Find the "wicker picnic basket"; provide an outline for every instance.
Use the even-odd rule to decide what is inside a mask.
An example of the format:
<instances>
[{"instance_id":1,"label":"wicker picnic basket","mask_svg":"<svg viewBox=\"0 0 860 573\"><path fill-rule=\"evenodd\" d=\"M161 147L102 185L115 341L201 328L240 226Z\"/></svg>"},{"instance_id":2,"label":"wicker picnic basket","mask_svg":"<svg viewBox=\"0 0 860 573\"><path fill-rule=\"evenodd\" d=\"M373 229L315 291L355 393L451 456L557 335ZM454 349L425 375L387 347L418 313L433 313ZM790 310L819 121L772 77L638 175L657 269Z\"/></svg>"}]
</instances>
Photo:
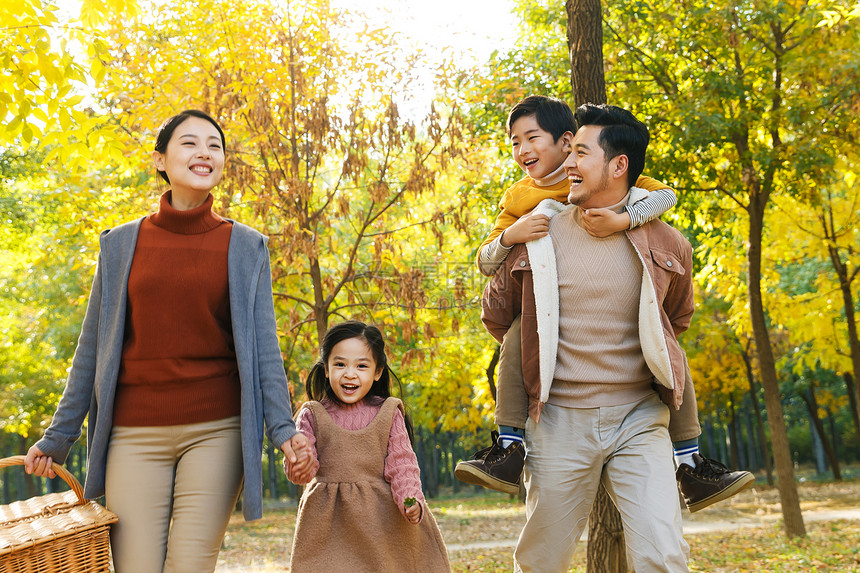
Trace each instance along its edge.
<instances>
[{"instance_id":1,"label":"wicker picnic basket","mask_svg":"<svg viewBox=\"0 0 860 573\"><path fill-rule=\"evenodd\" d=\"M117 516L93 501L85 500L82 487L75 477L60 465L54 464L54 470L72 489L66 492L49 494L0 506L0 573L110 572L109 542L109 526L118 521ZM0 459L0 468L24 464L24 455Z\"/></svg>"}]
</instances>

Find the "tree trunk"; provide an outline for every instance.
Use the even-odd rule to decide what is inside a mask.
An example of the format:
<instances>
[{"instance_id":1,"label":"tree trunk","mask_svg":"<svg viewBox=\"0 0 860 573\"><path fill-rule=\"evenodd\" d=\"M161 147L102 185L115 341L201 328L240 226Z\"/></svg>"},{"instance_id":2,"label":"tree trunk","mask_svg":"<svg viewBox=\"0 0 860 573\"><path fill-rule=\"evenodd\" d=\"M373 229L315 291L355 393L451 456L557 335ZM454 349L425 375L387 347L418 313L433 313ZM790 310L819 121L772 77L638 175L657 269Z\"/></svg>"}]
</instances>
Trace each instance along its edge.
<instances>
[{"instance_id":1,"label":"tree trunk","mask_svg":"<svg viewBox=\"0 0 860 573\"><path fill-rule=\"evenodd\" d=\"M269 481L269 490L270 498L277 500L279 496L277 481L277 466L280 466L277 453L278 452L272 443L267 438L268 477Z\"/></svg>"},{"instance_id":2,"label":"tree trunk","mask_svg":"<svg viewBox=\"0 0 860 573\"><path fill-rule=\"evenodd\" d=\"M860 372L860 341L858 335L853 295L851 285L858 272L858 268L850 273L847 265L842 259L837 246L835 229L832 217L832 209L829 213L829 220L822 214L821 221L828 244L828 249L832 264L838 278L843 301L843 307L845 315L854 377L856 378ZM852 412L858 432L858 440L860 440L860 393L860 387L854 386L850 401L852 405Z\"/></svg>"},{"instance_id":3,"label":"tree trunk","mask_svg":"<svg viewBox=\"0 0 860 573\"><path fill-rule=\"evenodd\" d=\"M846 389L849 400L857 441L855 445L858 447L858 451L860 451L860 414L858 408L858 401L856 392L856 388L853 377L850 373L846 372L842 375L846 385Z\"/></svg>"},{"instance_id":4,"label":"tree trunk","mask_svg":"<svg viewBox=\"0 0 860 573\"><path fill-rule=\"evenodd\" d=\"M779 493L786 534L790 538L805 536L806 532L800 507L781 399L778 379L764 311L761 286L761 270L763 223L767 195L753 189L750 193L749 216L748 271L748 286L750 315L754 333L759 364L764 392L778 481L777 485Z\"/></svg>"},{"instance_id":5,"label":"tree trunk","mask_svg":"<svg viewBox=\"0 0 860 573\"><path fill-rule=\"evenodd\" d=\"M587 572L624 572L628 571L626 548L620 514L601 482L589 519L589 526L587 556Z\"/></svg>"},{"instance_id":6,"label":"tree trunk","mask_svg":"<svg viewBox=\"0 0 860 573\"><path fill-rule=\"evenodd\" d=\"M805 392L801 392L801 396L807 407L811 422L817 432L829 464L833 472L834 481L842 481L839 463L831 441L829 441L825 432L823 424L818 414L818 406L814 386L810 385Z\"/></svg>"},{"instance_id":7,"label":"tree trunk","mask_svg":"<svg viewBox=\"0 0 860 573\"><path fill-rule=\"evenodd\" d=\"M603 64L602 41L602 17L600 0L566 0L567 36L571 68L571 83L574 102L577 107L584 103L606 103L606 95ZM601 483L589 520L589 531L587 549L587 573L622 573L627 571L627 561L621 516Z\"/></svg>"},{"instance_id":8,"label":"tree trunk","mask_svg":"<svg viewBox=\"0 0 860 573\"><path fill-rule=\"evenodd\" d=\"M748 350L744 349L741 353L746 366L747 375L750 388L750 396L756 418L758 433L758 439L761 447L768 485L773 487L774 483L771 455L764 429L764 422L757 394L757 384L752 369L752 362Z\"/></svg>"},{"instance_id":9,"label":"tree trunk","mask_svg":"<svg viewBox=\"0 0 860 573\"><path fill-rule=\"evenodd\" d=\"M737 419L734 395L730 393L729 408L729 417L728 428L730 448L730 465L734 468L741 468L740 437L739 425Z\"/></svg>"},{"instance_id":10,"label":"tree trunk","mask_svg":"<svg viewBox=\"0 0 860 573\"><path fill-rule=\"evenodd\" d=\"M600 0L566 0L567 22L567 36L570 59L572 93L576 107L585 103L606 103L606 97L602 43L602 20Z\"/></svg>"},{"instance_id":11,"label":"tree trunk","mask_svg":"<svg viewBox=\"0 0 860 573\"><path fill-rule=\"evenodd\" d=\"M762 468L759 459L759 450L757 440L753 429L753 425L749 405L744 404L743 409L743 418L746 435L747 451L748 456L747 461L747 468L751 471L757 471Z\"/></svg>"},{"instance_id":12,"label":"tree trunk","mask_svg":"<svg viewBox=\"0 0 860 573\"><path fill-rule=\"evenodd\" d=\"M497 399L497 388L495 380L495 371L499 361L500 355L500 345L496 345L491 361L487 367L486 372L489 387L494 403Z\"/></svg>"}]
</instances>

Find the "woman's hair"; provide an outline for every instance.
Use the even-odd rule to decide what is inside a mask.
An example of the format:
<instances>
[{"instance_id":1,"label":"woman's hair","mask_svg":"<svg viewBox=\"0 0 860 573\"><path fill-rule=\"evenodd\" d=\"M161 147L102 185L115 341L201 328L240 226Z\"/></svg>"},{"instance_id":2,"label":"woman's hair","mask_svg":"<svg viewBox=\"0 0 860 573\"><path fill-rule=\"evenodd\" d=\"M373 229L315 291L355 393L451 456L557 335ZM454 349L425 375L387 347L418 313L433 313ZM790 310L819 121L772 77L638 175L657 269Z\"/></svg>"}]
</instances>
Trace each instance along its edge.
<instances>
[{"instance_id":1,"label":"woman's hair","mask_svg":"<svg viewBox=\"0 0 860 573\"><path fill-rule=\"evenodd\" d=\"M366 324L359 321L351 320L331 326L322 340L320 357L311 368L306 380L306 392L309 399L319 401L325 398L336 403L340 403L332 388L326 373L326 367L329 358L335 346L342 341L354 338L358 338L366 342L370 348L377 367L381 372L380 378L373 383L367 395L384 399L391 396L391 378L395 378L400 386L400 381L390 369L385 352L385 344L381 331L375 326ZM410 440L414 444L413 429L408 416L404 416Z\"/></svg>"},{"instance_id":2,"label":"woman's hair","mask_svg":"<svg viewBox=\"0 0 860 573\"><path fill-rule=\"evenodd\" d=\"M221 138L222 148L226 154L226 143L225 136L219 124L210 116L206 113L202 111L194 109L187 109L165 120L158 129L155 146L154 150L159 153L165 153L170 140L178 126L191 117L196 117L210 122L217 130ZM165 171L158 171L158 173L165 181L169 183L169 179Z\"/></svg>"}]
</instances>

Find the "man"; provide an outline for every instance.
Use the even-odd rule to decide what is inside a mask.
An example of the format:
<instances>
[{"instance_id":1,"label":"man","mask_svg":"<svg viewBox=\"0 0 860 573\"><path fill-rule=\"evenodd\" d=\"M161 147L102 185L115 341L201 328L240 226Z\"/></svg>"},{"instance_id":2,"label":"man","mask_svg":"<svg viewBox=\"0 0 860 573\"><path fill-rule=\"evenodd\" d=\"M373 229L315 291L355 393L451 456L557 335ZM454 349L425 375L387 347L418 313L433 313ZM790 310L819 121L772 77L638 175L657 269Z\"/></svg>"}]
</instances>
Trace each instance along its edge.
<instances>
[{"instance_id":1,"label":"man","mask_svg":"<svg viewBox=\"0 0 860 573\"><path fill-rule=\"evenodd\" d=\"M631 186L643 169L649 136L647 128L630 113L614 106L586 104L577 109L573 150L564 165L571 186L567 206L549 199L537 207L550 216L549 237L515 247L484 292L482 320L490 332L500 341L515 317L522 313L523 374L529 397L525 475L527 519L514 555L517 572L566 572L602 479L621 513L630 562L637 571L687 571L688 545L683 541L671 442L667 430L670 407L677 408L683 399L687 368L685 356L675 337L688 327L694 309L691 273L693 249L680 233L658 219L624 233L602 238L592 237L581 225L582 211L603 207L619 211L628 203Z\"/></svg>"}]
</instances>

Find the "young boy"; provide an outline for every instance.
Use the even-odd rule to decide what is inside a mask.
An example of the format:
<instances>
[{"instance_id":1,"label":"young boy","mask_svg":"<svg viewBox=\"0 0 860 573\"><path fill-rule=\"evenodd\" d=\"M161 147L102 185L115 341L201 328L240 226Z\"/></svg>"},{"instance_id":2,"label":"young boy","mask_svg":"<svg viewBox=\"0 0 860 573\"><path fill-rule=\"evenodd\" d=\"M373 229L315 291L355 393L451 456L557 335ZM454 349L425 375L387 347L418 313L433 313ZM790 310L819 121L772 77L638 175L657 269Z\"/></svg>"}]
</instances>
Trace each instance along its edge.
<instances>
[{"instance_id":1,"label":"young boy","mask_svg":"<svg viewBox=\"0 0 860 573\"><path fill-rule=\"evenodd\" d=\"M542 96L529 96L514 106L509 114L506 125L514 159L527 175L506 191L500 202L501 211L491 232L479 249L477 262L480 272L491 277L501 265L513 245L538 239L548 234L549 217L530 212L547 197L565 203L571 186L562 165L569 154L575 126L573 112L567 104L559 100ZM476 453L474 459L458 463L454 475L462 481L513 494L517 493L524 462L523 430L528 414L528 397L523 386L520 323L518 317L505 335L500 352L495 419L500 432L492 432L492 446ZM698 453L699 426L694 389L688 373L683 405L679 411L671 408L669 429L675 452L678 482L690 511L696 511L733 495L754 481L752 474L742 471L731 471L718 462L701 457ZM651 192L637 202L627 205L625 212L617 213L608 209L591 209L583 212L583 225L590 234L601 237L639 226L661 215L676 203L674 190L648 177L640 176L635 185Z\"/></svg>"}]
</instances>

